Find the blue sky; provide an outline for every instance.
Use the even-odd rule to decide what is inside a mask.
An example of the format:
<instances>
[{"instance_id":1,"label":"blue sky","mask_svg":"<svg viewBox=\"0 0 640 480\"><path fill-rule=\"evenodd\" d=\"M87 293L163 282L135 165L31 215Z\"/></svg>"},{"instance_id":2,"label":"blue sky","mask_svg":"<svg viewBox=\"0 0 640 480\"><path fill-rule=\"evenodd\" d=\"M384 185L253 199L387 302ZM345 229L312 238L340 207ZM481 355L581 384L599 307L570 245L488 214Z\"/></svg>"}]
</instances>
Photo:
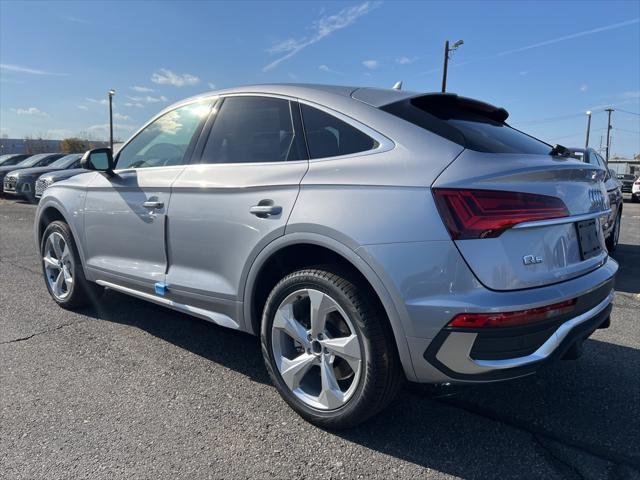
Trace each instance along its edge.
<instances>
[{"instance_id":1,"label":"blue sky","mask_svg":"<svg viewBox=\"0 0 640 480\"><path fill-rule=\"evenodd\" d=\"M382 2L122 2L0 2L0 134L16 137L33 134L55 139L86 132L98 140L107 138L106 91L114 87L116 136L123 139L160 109L174 101L208 90L250 83L281 82L306 82L387 87L402 79L407 90L439 91L444 40L464 39L464 45L452 55L447 90L503 106L510 111L510 123L549 142L581 146L584 142L587 110L594 110L591 146L598 147L606 129L606 114L601 111L608 106L618 109L613 115L613 154L628 155L640 152L640 34L640 2L506 2L400 2L387 0Z\"/></svg>"}]
</instances>

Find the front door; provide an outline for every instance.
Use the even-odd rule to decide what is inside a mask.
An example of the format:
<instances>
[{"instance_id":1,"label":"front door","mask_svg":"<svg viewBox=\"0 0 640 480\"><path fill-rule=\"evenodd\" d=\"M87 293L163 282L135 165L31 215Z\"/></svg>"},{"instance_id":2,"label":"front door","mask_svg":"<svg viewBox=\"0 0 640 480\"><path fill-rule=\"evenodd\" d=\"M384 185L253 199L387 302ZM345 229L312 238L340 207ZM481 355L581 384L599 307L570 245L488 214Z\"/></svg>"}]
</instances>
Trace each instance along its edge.
<instances>
[{"instance_id":1,"label":"front door","mask_svg":"<svg viewBox=\"0 0 640 480\"><path fill-rule=\"evenodd\" d=\"M171 186L182 170L192 150L203 122L209 111L210 101L187 104L163 114L147 126L120 150L116 159L115 175L102 174L97 176L88 188L85 206L85 227L86 263L93 278L136 289L152 290L156 282L164 282L167 265L165 242L166 216L171 198Z\"/></svg>"}]
</instances>

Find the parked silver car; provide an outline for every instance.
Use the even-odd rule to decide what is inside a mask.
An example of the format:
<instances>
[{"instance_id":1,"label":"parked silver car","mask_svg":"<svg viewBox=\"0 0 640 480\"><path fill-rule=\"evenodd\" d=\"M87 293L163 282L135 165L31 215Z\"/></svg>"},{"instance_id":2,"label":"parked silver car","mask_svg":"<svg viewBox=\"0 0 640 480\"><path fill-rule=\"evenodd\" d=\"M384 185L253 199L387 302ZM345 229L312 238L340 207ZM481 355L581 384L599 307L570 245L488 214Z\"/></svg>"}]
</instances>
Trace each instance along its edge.
<instances>
[{"instance_id":1,"label":"parked silver car","mask_svg":"<svg viewBox=\"0 0 640 480\"><path fill-rule=\"evenodd\" d=\"M229 89L191 98L165 109L137 132L112 159L108 148L85 153L82 166L96 171L55 183L45 190L36 214L35 237L42 256L45 283L56 303L71 308L95 298L102 288L112 289L261 337L264 359L274 384L286 402L307 420L326 427L349 427L377 413L391 401L402 382L459 383L495 381L528 375L556 358L576 357L582 343L596 328L608 326L617 263L607 255L599 218L610 213L601 168L567 157L565 153L506 125L507 111L479 101L450 94L425 94L383 89L304 85L264 85Z\"/></svg>"}]
</instances>

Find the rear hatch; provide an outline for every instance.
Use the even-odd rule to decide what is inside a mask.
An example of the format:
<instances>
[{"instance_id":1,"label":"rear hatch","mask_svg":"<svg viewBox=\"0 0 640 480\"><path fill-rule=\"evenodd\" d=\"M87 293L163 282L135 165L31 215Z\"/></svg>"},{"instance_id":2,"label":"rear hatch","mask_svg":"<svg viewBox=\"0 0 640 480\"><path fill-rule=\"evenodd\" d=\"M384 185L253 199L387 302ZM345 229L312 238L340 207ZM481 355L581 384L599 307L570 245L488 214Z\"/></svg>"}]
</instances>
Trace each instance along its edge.
<instances>
[{"instance_id":1,"label":"rear hatch","mask_svg":"<svg viewBox=\"0 0 640 480\"><path fill-rule=\"evenodd\" d=\"M490 154L465 150L434 184L433 195L452 190L458 192L490 191L482 199L474 198L472 193L464 197L465 208L484 209L491 216L490 210L498 202L508 203L508 215L523 215L502 231L483 235L466 235L452 234L459 250L480 281L489 288L497 290L511 290L547 285L582 275L602 265L607 256L600 220L608 208L601 170L594 166L574 160L548 156L501 154ZM547 216L544 206L534 205L537 199L559 199L561 204L550 200ZM504 199L490 192L513 192L516 196L508 196ZM438 200L441 215L447 216L446 208L441 208L443 202ZM524 201L518 204L518 197Z\"/></svg>"},{"instance_id":2,"label":"rear hatch","mask_svg":"<svg viewBox=\"0 0 640 480\"><path fill-rule=\"evenodd\" d=\"M449 94L431 94L407 99L380 107L384 110L463 146L465 150L443 171L431 188L442 219L457 247L477 278L488 288L496 290L516 290L552 284L580 276L602 265L608 258L601 227L609 208L604 181L604 169L563 155L563 150L553 150L551 146L505 124L508 114L506 110L478 101Z\"/></svg>"}]
</instances>

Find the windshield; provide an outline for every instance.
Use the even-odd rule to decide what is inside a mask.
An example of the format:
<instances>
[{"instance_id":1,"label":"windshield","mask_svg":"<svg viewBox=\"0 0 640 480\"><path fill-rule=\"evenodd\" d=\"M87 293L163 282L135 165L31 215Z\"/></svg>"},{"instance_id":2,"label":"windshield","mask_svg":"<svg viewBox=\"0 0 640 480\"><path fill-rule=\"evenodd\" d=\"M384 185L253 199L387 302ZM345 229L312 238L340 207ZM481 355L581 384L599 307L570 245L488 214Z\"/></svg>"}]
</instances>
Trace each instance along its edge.
<instances>
[{"instance_id":1,"label":"windshield","mask_svg":"<svg viewBox=\"0 0 640 480\"><path fill-rule=\"evenodd\" d=\"M19 163L18 166L23 167L33 167L39 162L50 155L51 154L39 154L30 157Z\"/></svg>"},{"instance_id":2,"label":"windshield","mask_svg":"<svg viewBox=\"0 0 640 480\"><path fill-rule=\"evenodd\" d=\"M80 154L70 154L61 158L50 164L50 167L55 168L59 168L64 169L69 167L76 161L80 158Z\"/></svg>"},{"instance_id":3,"label":"windshield","mask_svg":"<svg viewBox=\"0 0 640 480\"><path fill-rule=\"evenodd\" d=\"M1 156L0 157L0 166L8 166L15 165L21 161L23 159L21 155L11 154L6 154Z\"/></svg>"}]
</instances>

